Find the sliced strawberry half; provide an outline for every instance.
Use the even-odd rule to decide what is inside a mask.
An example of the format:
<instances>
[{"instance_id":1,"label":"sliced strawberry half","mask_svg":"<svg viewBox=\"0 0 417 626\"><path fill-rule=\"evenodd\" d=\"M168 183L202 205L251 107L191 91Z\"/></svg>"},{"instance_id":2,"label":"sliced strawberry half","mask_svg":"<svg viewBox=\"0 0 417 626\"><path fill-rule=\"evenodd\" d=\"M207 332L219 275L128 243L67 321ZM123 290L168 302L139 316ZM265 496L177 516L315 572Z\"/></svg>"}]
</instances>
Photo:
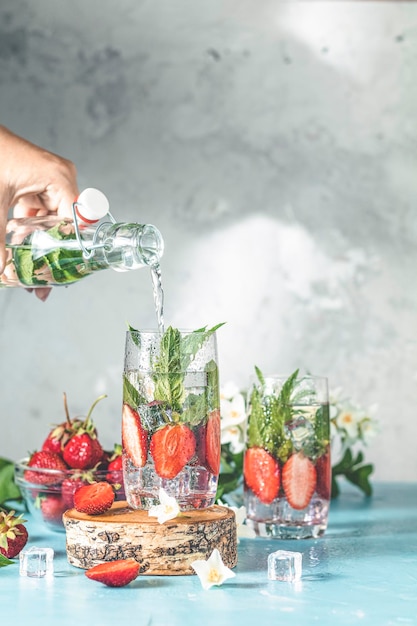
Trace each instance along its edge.
<instances>
[{"instance_id":1,"label":"sliced strawberry half","mask_svg":"<svg viewBox=\"0 0 417 626\"><path fill-rule=\"evenodd\" d=\"M147 450L148 446L147 437L147 433L142 426L139 414L126 403L124 403L122 410L122 445L127 455L135 467L142 467L145 465L147 458Z\"/></svg>"},{"instance_id":2,"label":"sliced strawberry half","mask_svg":"<svg viewBox=\"0 0 417 626\"><path fill-rule=\"evenodd\" d=\"M88 578L102 583L111 587L121 587L126 585L133 581L138 576L140 568L140 564L132 558L128 559L120 559L99 564L87 570L85 573Z\"/></svg>"},{"instance_id":3,"label":"sliced strawberry half","mask_svg":"<svg viewBox=\"0 0 417 626\"><path fill-rule=\"evenodd\" d=\"M209 416L206 427L205 439L206 461L208 468L212 473L218 475L220 468L221 448L220 441L221 419L219 410L213 410Z\"/></svg>"},{"instance_id":4,"label":"sliced strawberry half","mask_svg":"<svg viewBox=\"0 0 417 626\"><path fill-rule=\"evenodd\" d=\"M74 506L77 511L85 513L89 515L98 515L107 511L113 504L115 497L114 491L111 485L104 481L103 481L80 487L74 494Z\"/></svg>"},{"instance_id":5,"label":"sliced strawberry half","mask_svg":"<svg viewBox=\"0 0 417 626\"><path fill-rule=\"evenodd\" d=\"M196 439L194 434L190 428L184 424L177 423L167 425L154 433L151 439L150 449L154 462L155 470L161 478L171 479L175 477L193 457L196 447Z\"/></svg>"},{"instance_id":6,"label":"sliced strawberry half","mask_svg":"<svg viewBox=\"0 0 417 626\"><path fill-rule=\"evenodd\" d=\"M282 484L286 498L291 507L298 510L302 510L308 505L315 490L317 479L317 472L315 467L311 460L299 452L290 457L284 465L282 472Z\"/></svg>"},{"instance_id":7,"label":"sliced strawberry half","mask_svg":"<svg viewBox=\"0 0 417 626\"><path fill-rule=\"evenodd\" d=\"M246 450L244 458L244 479L246 484L254 493L262 503L269 504L277 497L280 486L280 469L278 461L266 450L260 447L255 446Z\"/></svg>"}]
</instances>

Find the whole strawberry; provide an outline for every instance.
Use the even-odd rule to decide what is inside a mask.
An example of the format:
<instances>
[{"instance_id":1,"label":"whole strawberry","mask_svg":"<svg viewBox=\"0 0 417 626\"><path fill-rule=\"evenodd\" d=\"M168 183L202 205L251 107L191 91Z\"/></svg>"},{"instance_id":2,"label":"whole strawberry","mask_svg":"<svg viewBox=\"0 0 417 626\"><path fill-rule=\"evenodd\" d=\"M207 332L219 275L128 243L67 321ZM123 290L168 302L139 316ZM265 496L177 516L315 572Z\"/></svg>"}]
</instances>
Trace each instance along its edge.
<instances>
[{"instance_id":1,"label":"whole strawberry","mask_svg":"<svg viewBox=\"0 0 417 626\"><path fill-rule=\"evenodd\" d=\"M28 533L24 525L25 520L22 517L22 515L16 516L14 510L7 513L4 511L0 511L0 553L7 558L11 559L17 556L26 544L28 539Z\"/></svg>"},{"instance_id":2,"label":"whole strawberry","mask_svg":"<svg viewBox=\"0 0 417 626\"><path fill-rule=\"evenodd\" d=\"M64 472L68 469L66 464L58 453L42 450L32 454L27 464L28 467L34 469L26 469L24 473L25 480L33 484L50 485L59 482L64 476L63 472ZM46 471L39 471L39 469L45 469Z\"/></svg>"},{"instance_id":3,"label":"whole strawberry","mask_svg":"<svg viewBox=\"0 0 417 626\"><path fill-rule=\"evenodd\" d=\"M54 525L62 525L62 516L67 507L61 495L53 494L49 494L40 498L39 504L43 519L46 522L48 522Z\"/></svg>"},{"instance_id":4,"label":"whole strawberry","mask_svg":"<svg viewBox=\"0 0 417 626\"><path fill-rule=\"evenodd\" d=\"M63 458L70 468L77 469L90 469L96 466L100 462L103 457L104 452L97 435L97 431L91 418L91 413L98 402L106 396L102 395L93 403L84 421L80 422L65 446L63 452Z\"/></svg>"},{"instance_id":5,"label":"whole strawberry","mask_svg":"<svg viewBox=\"0 0 417 626\"><path fill-rule=\"evenodd\" d=\"M63 451L66 444L74 433L75 433L83 421L77 418L73 420L71 419L69 414L66 393L64 391L64 406L66 417L66 421L54 426L43 443L42 450L54 452L62 456Z\"/></svg>"},{"instance_id":6,"label":"whole strawberry","mask_svg":"<svg viewBox=\"0 0 417 626\"><path fill-rule=\"evenodd\" d=\"M122 446L119 444L115 444L113 453L110 457L109 462L107 468L106 480L113 484L123 484L123 477L122 454Z\"/></svg>"},{"instance_id":7,"label":"whole strawberry","mask_svg":"<svg viewBox=\"0 0 417 626\"><path fill-rule=\"evenodd\" d=\"M62 498L67 509L74 507L74 496L77 490L86 485L96 482L95 474L94 470L81 470L70 474L71 475L64 479L61 485L61 492Z\"/></svg>"},{"instance_id":8,"label":"whole strawberry","mask_svg":"<svg viewBox=\"0 0 417 626\"><path fill-rule=\"evenodd\" d=\"M84 432L81 434L77 434L72 437L64 449L63 457L66 463L73 469L90 469L97 465L101 460L103 453L102 447L95 435L88 432Z\"/></svg>"}]
</instances>

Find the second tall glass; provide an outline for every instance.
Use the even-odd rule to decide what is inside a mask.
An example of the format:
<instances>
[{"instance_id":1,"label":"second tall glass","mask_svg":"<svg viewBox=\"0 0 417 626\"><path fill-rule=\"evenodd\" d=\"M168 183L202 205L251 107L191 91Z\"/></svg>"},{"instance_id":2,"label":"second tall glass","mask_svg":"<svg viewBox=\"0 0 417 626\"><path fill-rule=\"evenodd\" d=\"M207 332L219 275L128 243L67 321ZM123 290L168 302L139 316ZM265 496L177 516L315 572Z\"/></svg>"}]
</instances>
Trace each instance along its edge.
<instances>
[{"instance_id":1,"label":"second tall glass","mask_svg":"<svg viewBox=\"0 0 417 626\"><path fill-rule=\"evenodd\" d=\"M327 526L331 483L329 411L327 378L311 376L298 377L298 371L289 377L264 376L258 371L258 380L252 387L249 405L249 422L244 460L244 492L248 521L258 535L289 539L296 539L322 536Z\"/></svg>"}]
</instances>

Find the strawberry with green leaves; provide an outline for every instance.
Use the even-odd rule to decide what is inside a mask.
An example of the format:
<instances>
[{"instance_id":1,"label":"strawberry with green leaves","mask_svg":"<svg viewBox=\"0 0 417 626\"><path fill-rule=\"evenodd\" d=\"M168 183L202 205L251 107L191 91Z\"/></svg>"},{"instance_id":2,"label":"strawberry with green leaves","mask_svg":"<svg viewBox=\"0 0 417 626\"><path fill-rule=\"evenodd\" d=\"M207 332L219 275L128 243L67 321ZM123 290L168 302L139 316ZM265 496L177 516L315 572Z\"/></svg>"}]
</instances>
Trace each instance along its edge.
<instances>
[{"instance_id":1,"label":"strawberry with green leaves","mask_svg":"<svg viewBox=\"0 0 417 626\"><path fill-rule=\"evenodd\" d=\"M63 450L63 458L70 468L79 469L90 469L96 466L102 460L104 451L98 439L97 431L93 422L91 415L97 403L107 395L102 395L93 403L84 421L80 422L74 430Z\"/></svg>"},{"instance_id":2,"label":"strawberry with green leaves","mask_svg":"<svg viewBox=\"0 0 417 626\"><path fill-rule=\"evenodd\" d=\"M12 559L16 557L27 543L28 537L28 532L23 522L27 521L23 519L22 515L16 516L15 511L11 511L8 513L4 511L0 511L0 554L7 559Z\"/></svg>"},{"instance_id":3,"label":"strawberry with green leaves","mask_svg":"<svg viewBox=\"0 0 417 626\"><path fill-rule=\"evenodd\" d=\"M120 587L125 586L134 580L138 576L140 568L140 564L132 558L127 559L121 559L98 564L92 567L85 572L85 575L90 579L101 583L111 587Z\"/></svg>"},{"instance_id":4,"label":"strawberry with green leaves","mask_svg":"<svg viewBox=\"0 0 417 626\"><path fill-rule=\"evenodd\" d=\"M66 394L65 391L63 395L64 401L64 406L66 417L65 421L53 427L44 441L41 450L54 452L62 456L63 451L66 444L74 433L75 433L83 421L77 418L73 420L71 419L69 414Z\"/></svg>"}]
</instances>

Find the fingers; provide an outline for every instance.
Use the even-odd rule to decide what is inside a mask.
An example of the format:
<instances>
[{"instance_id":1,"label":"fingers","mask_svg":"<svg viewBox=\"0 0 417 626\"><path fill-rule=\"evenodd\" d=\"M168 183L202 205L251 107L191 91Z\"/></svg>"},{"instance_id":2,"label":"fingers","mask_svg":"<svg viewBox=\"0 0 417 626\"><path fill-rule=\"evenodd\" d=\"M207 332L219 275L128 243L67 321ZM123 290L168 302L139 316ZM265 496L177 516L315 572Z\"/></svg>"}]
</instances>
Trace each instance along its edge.
<instances>
[{"instance_id":1,"label":"fingers","mask_svg":"<svg viewBox=\"0 0 417 626\"><path fill-rule=\"evenodd\" d=\"M16 204L13 211L13 215L15 218L38 217L44 216L48 215L48 210L43 206L41 202L37 196L25 196Z\"/></svg>"},{"instance_id":2,"label":"fingers","mask_svg":"<svg viewBox=\"0 0 417 626\"><path fill-rule=\"evenodd\" d=\"M0 275L3 273L6 262L6 250L5 246L6 240L5 242L6 236L6 226L8 214L8 206L6 205L0 199Z\"/></svg>"},{"instance_id":3,"label":"fingers","mask_svg":"<svg viewBox=\"0 0 417 626\"><path fill-rule=\"evenodd\" d=\"M44 302L48 297L51 291L51 288L40 287L35 289L34 290L35 294L37 298Z\"/></svg>"}]
</instances>

